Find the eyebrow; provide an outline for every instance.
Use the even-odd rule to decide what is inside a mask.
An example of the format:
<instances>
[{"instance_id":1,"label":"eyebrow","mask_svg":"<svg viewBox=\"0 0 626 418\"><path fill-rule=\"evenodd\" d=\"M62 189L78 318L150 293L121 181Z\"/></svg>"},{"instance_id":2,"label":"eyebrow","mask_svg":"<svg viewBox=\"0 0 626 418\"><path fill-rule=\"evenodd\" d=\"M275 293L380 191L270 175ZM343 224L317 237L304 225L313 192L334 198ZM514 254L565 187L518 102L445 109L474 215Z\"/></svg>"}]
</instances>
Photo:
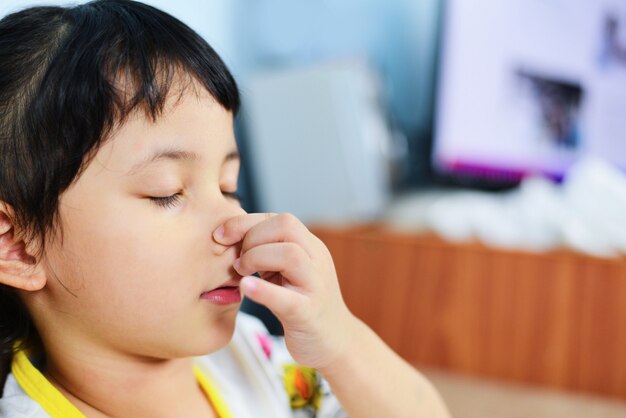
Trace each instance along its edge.
<instances>
[{"instance_id":1,"label":"eyebrow","mask_svg":"<svg viewBox=\"0 0 626 418\"><path fill-rule=\"evenodd\" d=\"M150 165L161 160L186 161L196 161L200 159L200 157L197 153L178 148L169 147L164 149L158 149L134 165L127 173L128 176L135 174ZM236 149L229 152L225 157L223 163L224 163L234 160L241 160L240 154L237 149Z\"/></svg>"}]
</instances>

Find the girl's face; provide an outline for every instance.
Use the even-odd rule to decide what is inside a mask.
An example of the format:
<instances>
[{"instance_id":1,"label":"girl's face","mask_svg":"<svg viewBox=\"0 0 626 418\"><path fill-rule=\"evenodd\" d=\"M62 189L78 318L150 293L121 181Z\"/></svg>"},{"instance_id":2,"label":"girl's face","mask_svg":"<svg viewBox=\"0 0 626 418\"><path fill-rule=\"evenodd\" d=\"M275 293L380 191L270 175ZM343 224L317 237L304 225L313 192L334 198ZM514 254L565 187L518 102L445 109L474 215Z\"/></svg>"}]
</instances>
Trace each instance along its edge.
<instances>
[{"instance_id":1,"label":"girl's face","mask_svg":"<svg viewBox=\"0 0 626 418\"><path fill-rule=\"evenodd\" d=\"M60 213L63 226L63 240L57 239L47 248L46 261L47 284L43 292L36 292L29 306L44 340L47 334L55 340L63 336L67 342L78 341L98 347L104 346L129 353L164 358L183 357L208 353L223 347L231 338L239 304L217 305L199 297L202 293L220 286L229 279L240 278L231 265L238 255L240 244L226 248L212 239L213 231L228 218L245 213L237 200L226 193L236 191L239 166L231 113L222 108L204 89L189 89L177 103L174 98L167 103L164 114L154 124L139 113L115 131L111 139L102 146L81 176L60 198ZM153 200L177 195L169 200Z\"/></svg>"}]
</instances>

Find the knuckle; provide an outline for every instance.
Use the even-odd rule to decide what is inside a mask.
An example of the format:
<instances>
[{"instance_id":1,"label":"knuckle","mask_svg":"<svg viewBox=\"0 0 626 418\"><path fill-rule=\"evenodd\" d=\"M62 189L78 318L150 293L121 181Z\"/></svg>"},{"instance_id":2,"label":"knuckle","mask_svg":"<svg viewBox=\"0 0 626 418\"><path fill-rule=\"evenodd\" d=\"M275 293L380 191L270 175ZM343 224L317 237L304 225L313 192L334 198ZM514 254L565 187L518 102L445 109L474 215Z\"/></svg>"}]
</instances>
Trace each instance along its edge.
<instances>
[{"instance_id":1,"label":"knuckle","mask_svg":"<svg viewBox=\"0 0 626 418\"><path fill-rule=\"evenodd\" d=\"M324 242L318 237L314 235L314 241L320 251L327 256L331 256L330 251Z\"/></svg>"},{"instance_id":2,"label":"knuckle","mask_svg":"<svg viewBox=\"0 0 626 418\"><path fill-rule=\"evenodd\" d=\"M300 265L302 257L301 251L299 247L295 244L290 244L285 247L284 253L285 261L291 265Z\"/></svg>"},{"instance_id":3,"label":"knuckle","mask_svg":"<svg viewBox=\"0 0 626 418\"><path fill-rule=\"evenodd\" d=\"M292 227L300 223L297 217L291 213L287 212L284 213L281 213L279 216L281 224L287 228Z\"/></svg>"},{"instance_id":4,"label":"knuckle","mask_svg":"<svg viewBox=\"0 0 626 418\"><path fill-rule=\"evenodd\" d=\"M252 248L253 247L252 243L254 238L254 231L250 231L243 235L241 242L241 250L240 250L242 254L246 252Z\"/></svg>"},{"instance_id":5,"label":"knuckle","mask_svg":"<svg viewBox=\"0 0 626 418\"><path fill-rule=\"evenodd\" d=\"M250 253L252 252L244 252L240 257L239 266L240 270L245 270L246 272L249 268L249 264L252 262L251 258L255 255Z\"/></svg>"}]
</instances>

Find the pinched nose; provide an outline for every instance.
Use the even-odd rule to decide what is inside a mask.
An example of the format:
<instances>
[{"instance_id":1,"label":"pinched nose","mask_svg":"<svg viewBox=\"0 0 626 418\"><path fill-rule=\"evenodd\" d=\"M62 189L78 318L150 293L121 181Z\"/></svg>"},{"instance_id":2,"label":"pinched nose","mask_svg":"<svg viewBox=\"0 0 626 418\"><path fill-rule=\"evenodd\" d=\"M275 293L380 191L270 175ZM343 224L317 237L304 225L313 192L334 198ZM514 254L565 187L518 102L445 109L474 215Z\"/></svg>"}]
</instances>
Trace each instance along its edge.
<instances>
[{"instance_id":1,"label":"pinched nose","mask_svg":"<svg viewBox=\"0 0 626 418\"><path fill-rule=\"evenodd\" d=\"M228 259L227 263L230 267L232 264L240 255L242 246L242 241L233 244L227 245L222 244L217 242L214 238L211 238L212 241L210 246L212 251L213 255L224 259Z\"/></svg>"},{"instance_id":2,"label":"pinched nose","mask_svg":"<svg viewBox=\"0 0 626 418\"><path fill-rule=\"evenodd\" d=\"M225 252L225 250L231 247L241 247L241 242L229 245L225 245L216 240L215 236L219 236L220 230L223 232L223 224L228 220L234 217L244 215L248 213L241 207L235 207L234 210L229 211L228 215L220 218L219 222L215 223L212 230L210 232L211 235L210 240L219 250L217 250L221 253Z\"/></svg>"}]
</instances>

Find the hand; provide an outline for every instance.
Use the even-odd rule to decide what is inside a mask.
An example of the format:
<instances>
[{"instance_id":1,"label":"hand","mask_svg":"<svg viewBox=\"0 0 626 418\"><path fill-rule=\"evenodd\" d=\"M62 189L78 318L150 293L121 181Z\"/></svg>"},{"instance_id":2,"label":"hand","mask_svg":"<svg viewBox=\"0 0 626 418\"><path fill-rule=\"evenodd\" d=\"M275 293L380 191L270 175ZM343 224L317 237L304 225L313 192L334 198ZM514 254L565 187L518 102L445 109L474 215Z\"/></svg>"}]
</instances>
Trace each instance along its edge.
<instances>
[{"instance_id":1,"label":"hand","mask_svg":"<svg viewBox=\"0 0 626 418\"><path fill-rule=\"evenodd\" d=\"M256 272L260 274L262 281L255 277L243 277L241 284L243 295L269 308L281 322L284 328L286 345L293 358L302 365L319 369L328 367L340 358L347 346L351 327L356 325L357 320L350 312L342 298L333 261L330 253L322 241L310 232L301 221L291 214L256 213L236 216L223 223L223 237L214 232L214 239L224 245L234 245L243 239L240 257L234 264L236 271L243 276L248 276Z\"/></svg>"}]
</instances>

